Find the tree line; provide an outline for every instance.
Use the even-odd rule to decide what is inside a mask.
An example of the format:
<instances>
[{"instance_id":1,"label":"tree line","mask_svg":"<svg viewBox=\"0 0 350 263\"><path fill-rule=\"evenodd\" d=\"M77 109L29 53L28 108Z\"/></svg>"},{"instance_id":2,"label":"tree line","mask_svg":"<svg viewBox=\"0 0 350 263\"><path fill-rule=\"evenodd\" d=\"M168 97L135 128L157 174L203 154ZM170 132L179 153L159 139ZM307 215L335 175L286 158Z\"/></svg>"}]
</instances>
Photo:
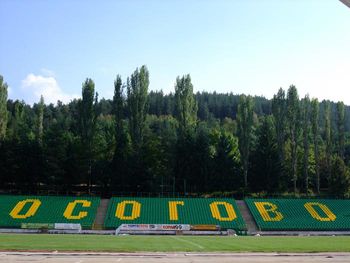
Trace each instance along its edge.
<instances>
[{"instance_id":1,"label":"tree line","mask_svg":"<svg viewBox=\"0 0 350 263\"><path fill-rule=\"evenodd\" d=\"M184 195L231 195L235 196L250 195L328 195L342 197L350 195L350 107L341 102L319 101L308 96L300 98L296 87L292 85L286 90L280 88L270 101L265 98L246 95L223 94L203 92L194 93L190 75L178 76L175 81L174 93L165 94L161 91L149 91L149 70L143 65L124 80L118 74L114 82L114 99L99 99L92 79L87 78L82 85L82 97L65 104L61 102L46 105L43 97L32 106L18 100L14 101L7 98L7 84L0 75L0 170L1 192L23 193L98 194L105 196L146 192L152 194L162 195L180 193Z\"/></svg>"}]
</instances>

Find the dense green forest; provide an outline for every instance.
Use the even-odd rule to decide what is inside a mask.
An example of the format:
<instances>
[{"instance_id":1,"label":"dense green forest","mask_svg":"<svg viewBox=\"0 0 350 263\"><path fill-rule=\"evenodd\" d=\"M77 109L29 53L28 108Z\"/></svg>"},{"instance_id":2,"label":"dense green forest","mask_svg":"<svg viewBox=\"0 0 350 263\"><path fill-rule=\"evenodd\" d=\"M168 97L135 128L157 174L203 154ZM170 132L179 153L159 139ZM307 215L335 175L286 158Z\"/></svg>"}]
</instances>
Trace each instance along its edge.
<instances>
[{"instance_id":1,"label":"dense green forest","mask_svg":"<svg viewBox=\"0 0 350 263\"><path fill-rule=\"evenodd\" d=\"M341 197L350 195L350 107L341 102L320 101L308 97L300 98L296 87L292 85L285 90L280 88L271 100L247 95L224 94L201 92L194 94L190 75L176 77L174 93L149 92L149 72L146 66L136 69L125 81L118 75L110 88L115 90L113 99L99 99L93 80L87 78L82 85L82 97L65 104L59 101L55 104L46 105L43 97L35 104L31 106L22 101L7 99L7 84L0 75L0 192L44 194L94 194L103 196L140 194L161 195L230 195L234 196L251 195L325 195Z\"/></svg>"}]
</instances>

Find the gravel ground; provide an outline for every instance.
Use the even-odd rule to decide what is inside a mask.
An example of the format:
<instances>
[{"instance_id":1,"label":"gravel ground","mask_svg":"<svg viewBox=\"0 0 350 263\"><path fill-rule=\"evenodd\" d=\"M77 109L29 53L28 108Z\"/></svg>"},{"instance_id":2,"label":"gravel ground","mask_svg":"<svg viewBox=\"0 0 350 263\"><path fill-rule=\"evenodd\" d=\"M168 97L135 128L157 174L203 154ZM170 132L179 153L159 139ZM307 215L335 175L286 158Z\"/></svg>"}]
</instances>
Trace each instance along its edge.
<instances>
[{"instance_id":1,"label":"gravel ground","mask_svg":"<svg viewBox=\"0 0 350 263\"><path fill-rule=\"evenodd\" d=\"M81 252L77 253L58 253L54 251L52 252L0 252L0 263L17 263L36 262L59 263L63 262L68 263L84 263L103 262L110 263L114 262L137 263L156 263L161 262L170 263L205 262L203 263L216 262L224 263L229 262L241 263L270 262L316 262L320 263L325 262L343 262L350 263L350 253L85 253Z\"/></svg>"}]
</instances>

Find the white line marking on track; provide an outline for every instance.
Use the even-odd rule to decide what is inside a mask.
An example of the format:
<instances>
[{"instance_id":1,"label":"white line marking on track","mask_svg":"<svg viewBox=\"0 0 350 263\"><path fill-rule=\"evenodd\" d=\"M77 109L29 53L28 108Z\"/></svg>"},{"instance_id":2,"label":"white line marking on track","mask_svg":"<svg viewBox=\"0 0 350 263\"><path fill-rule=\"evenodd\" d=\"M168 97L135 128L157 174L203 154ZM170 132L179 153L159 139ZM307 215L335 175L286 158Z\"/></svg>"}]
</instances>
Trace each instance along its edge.
<instances>
[{"instance_id":1,"label":"white line marking on track","mask_svg":"<svg viewBox=\"0 0 350 263\"><path fill-rule=\"evenodd\" d=\"M116 261L119 262L123 259L121 258L120 258Z\"/></svg>"},{"instance_id":2,"label":"white line marking on track","mask_svg":"<svg viewBox=\"0 0 350 263\"><path fill-rule=\"evenodd\" d=\"M75 263L82 263L84 261L82 260L78 260L80 261L76 261Z\"/></svg>"},{"instance_id":3,"label":"white line marking on track","mask_svg":"<svg viewBox=\"0 0 350 263\"><path fill-rule=\"evenodd\" d=\"M184 239L174 236L171 237L177 240L182 241L189 244L196 246L197 248L204 249L204 247L194 242Z\"/></svg>"}]
</instances>

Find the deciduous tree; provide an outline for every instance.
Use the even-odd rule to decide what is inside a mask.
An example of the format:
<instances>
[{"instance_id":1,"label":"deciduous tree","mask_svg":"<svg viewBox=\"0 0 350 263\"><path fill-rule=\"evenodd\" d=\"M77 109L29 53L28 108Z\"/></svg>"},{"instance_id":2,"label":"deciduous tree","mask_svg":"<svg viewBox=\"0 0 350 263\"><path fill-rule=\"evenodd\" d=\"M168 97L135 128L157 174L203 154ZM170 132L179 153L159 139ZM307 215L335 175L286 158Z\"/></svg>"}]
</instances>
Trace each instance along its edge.
<instances>
[{"instance_id":1,"label":"deciduous tree","mask_svg":"<svg viewBox=\"0 0 350 263\"><path fill-rule=\"evenodd\" d=\"M312 131L314 147L315 166L316 180L316 190L319 195L320 192L320 166L319 161L320 163L319 148L319 103L317 99L312 99L311 104L311 119Z\"/></svg>"},{"instance_id":2,"label":"deciduous tree","mask_svg":"<svg viewBox=\"0 0 350 263\"><path fill-rule=\"evenodd\" d=\"M182 77L177 77L175 87L175 115L178 121L179 125L179 130L182 134L187 132L193 128L196 124L197 118L197 113L198 107L193 94L193 84L192 86L190 75L186 75Z\"/></svg>"},{"instance_id":3,"label":"deciduous tree","mask_svg":"<svg viewBox=\"0 0 350 263\"><path fill-rule=\"evenodd\" d=\"M142 146L145 124L146 117L147 111L147 98L149 82L149 72L146 66L144 65L139 69L137 68L128 80L127 83L127 102L129 113L129 122L130 134L134 150L138 151Z\"/></svg>"},{"instance_id":4,"label":"deciduous tree","mask_svg":"<svg viewBox=\"0 0 350 263\"><path fill-rule=\"evenodd\" d=\"M330 178L331 174L331 158L333 147L332 148L331 129L331 115L330 102L328 101L326 101L324 113L325 126L324 129L324 139L326 147L326 153L325 151L326 158L326 162L327 178Z\"/></svg>"},{"instance_id":5,"label":"deciduous tree","mask_svg":"<svg viewBox=\"0 0 350 263\"><path fill-rule=\"evenodd\" d=\"M42 146L43 134L43 125L44 109L45 105L44 103L44 99L42 95L41 95L37 110L38 110L37 115L37 120L36 137L39 144L40 145Z\"/></svg>"},{"instance_id":6,"label":"deciduous tree","mask_svg":"<svg viewBox=\"0 0 350 263\"><path fill-rule=\"evenodd\" d=\"M309 144L310 124L310 100L308 95L306 95L302 101L301 105L302 121L303 141L303 175L305 186L304 184L306 194L308 194L309 182L309 172L308 174L309 166Z\"/></svg>"},{"instance_id":7,"label":"deciduous tree","mask_svg":"<svg viewBox=\"0 0 350 263\"><path fill-rule=\"evenodd\" d=\"M7 83L3 81L3 76L0 75L0 142L5 139L6 135L7 123L8 119L7 102L8 90L7 92L8 87Z\"/></svg>"},{"instance_id":8,"label":"deciduous tree","mask_svg":"<svg viewBox=\"0 0 350 263\"><path fill-rule=\"evenodd\" d=\"M295 86L291 85L288 90L287 97L287 114L289 135L291 146L291 163L292 177L294 193L296 193L297 189L297 155L298 139L300 132L300 113L299 98L297 90Z\"/></svg>"},{"instance_id":9,"label":"deciduous tree","mask_svg":"<svg viewBox=\"0 0 350 263\"><path fill-rule=\"evenodd\" d=\"M275 129L276 133L277 147L279 159L278 158L279 171L278 175L281 180L284 176L284 170L285 152L284 147L285 149L286 131L287 124L286 120L287 106L286 101L285 92L281 87L273 98L272 103L272 112L274 120Z\"/></svg>"},{"instance_id":10,"label":"deciduous tree","mask_svg":"<svg viewBox=\"0 0 350 263\"><path fill-rule=\"evenodd\" d=\"M338 139L338 153L341 158L344 159L345 141L345 110L344 103L342 102L338 102L337 105L337 121Z\"/></svg>"}]
</instances>

